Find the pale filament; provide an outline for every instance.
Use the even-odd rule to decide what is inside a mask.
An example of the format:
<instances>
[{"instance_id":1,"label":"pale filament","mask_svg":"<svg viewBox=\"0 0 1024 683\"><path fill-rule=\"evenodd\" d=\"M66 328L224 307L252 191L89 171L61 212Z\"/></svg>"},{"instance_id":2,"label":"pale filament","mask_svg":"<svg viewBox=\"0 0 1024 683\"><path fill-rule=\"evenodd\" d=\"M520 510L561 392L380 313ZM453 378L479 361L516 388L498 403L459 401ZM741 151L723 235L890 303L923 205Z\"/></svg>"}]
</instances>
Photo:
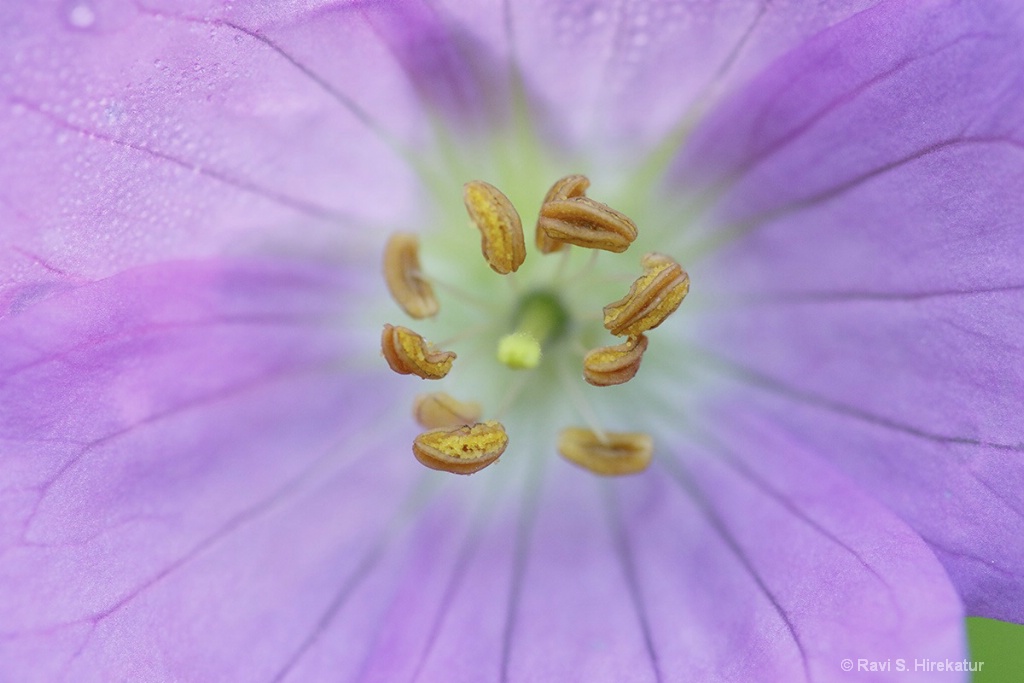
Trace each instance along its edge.
<instances>
[{"instance_id":1,"label":"pale filament","mask_svg":"<svg viewBox=\"0 0 1024 683\"><path fill-rule=\"evenodd\" d=\"M595 434L602 443L610 443L607 434L599 425L599 421L593 408L581 391L577 383L573 382L566 365L562 364L559 367L559 379L564 389L569 396L570 402L591 431Z\"/></svg>"}]
</instances>

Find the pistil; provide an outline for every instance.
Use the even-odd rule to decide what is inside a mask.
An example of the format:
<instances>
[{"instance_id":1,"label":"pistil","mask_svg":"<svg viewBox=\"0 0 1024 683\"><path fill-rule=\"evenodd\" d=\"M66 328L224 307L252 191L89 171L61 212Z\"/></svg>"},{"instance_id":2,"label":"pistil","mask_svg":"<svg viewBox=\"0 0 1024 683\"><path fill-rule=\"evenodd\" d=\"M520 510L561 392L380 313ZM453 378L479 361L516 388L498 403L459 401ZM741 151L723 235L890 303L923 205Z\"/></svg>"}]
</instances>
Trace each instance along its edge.
<instances>
[{"instance_id":1,"label":"pistil","mask_svg":"<svg viewBox=\"0 0 1024 683\"><path fill-rule=\"evenodd\" d=\"M513 369L533 369L540 364L544 345L556 341L564 332L568 323L568 314L558 297L547 291L538 291L526 295L521 302L516 313L516 327L514 331L500 339L496 356L500 362Z\"/></svg>"}]
</instances>

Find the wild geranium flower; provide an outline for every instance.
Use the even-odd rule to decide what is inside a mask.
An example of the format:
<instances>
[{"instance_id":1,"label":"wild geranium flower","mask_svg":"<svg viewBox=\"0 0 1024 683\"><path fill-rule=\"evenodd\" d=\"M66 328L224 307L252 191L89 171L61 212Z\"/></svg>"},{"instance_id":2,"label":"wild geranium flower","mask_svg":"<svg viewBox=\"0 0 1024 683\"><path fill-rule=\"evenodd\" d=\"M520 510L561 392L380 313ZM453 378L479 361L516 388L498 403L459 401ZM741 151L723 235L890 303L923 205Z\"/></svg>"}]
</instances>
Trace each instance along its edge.
<instances>
[{"instance_id":1,"label":"wild geranium flower","mask_svg":"<svg viewBox=\"0 0 1024 683\"><path fill-rule=\"evenodd\" d=\"M902 680L959 679L965 613L1022 621L1021 400L1024 28L1016 3L864 2L830 4L411 0L264 4L163 1L69 0L0 7L2 114L0 180L0 679L16 681L460 681L883 680L904 661Z\"/></svg>"}]
</instances>

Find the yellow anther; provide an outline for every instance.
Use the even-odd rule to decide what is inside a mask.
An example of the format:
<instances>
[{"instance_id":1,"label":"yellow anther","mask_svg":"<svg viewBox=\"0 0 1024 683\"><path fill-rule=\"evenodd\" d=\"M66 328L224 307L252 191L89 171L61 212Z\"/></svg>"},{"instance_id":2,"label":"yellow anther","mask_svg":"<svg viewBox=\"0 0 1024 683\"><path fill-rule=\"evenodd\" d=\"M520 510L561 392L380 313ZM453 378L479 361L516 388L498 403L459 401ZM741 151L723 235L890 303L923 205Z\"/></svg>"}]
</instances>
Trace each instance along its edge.
<instances>
[{"instance_id":1,"label":"yellow anther","mask_svg":"<svg viewBox=\"0 0 1024 683\"><path fill-rule=\"evenodd\" d=\"M542 203L542 207L549 202L583 196L590 183L589 179L585 176L576 174L564 177L555 182L546 195ZM535 233L535 244L540 252L546 254L566 248L566 243L551 237L542 229L542 218L538 217Z\"/></svg>"},{"instance_id":2,"label":"yellow anther","mask_svg":"<svg viewBox=\"0 0 1024 683\"><path fill-rule=\"evenodd\" d=\"M478 421L481 415L481 404L474 402L462 402L443 392L421 394L416 396L413 409L413 413L417 422L426 429L449 428L465 425L469 425Z\"/></svg>"},{"instance_id":3,"label":"yellow anther","mask_svg":"<svg viewBox=\"0 0 1024 683\"><path fill-rule=\"evenodd\" d=\"M421 336L408 328L385 324L381 339L382 353L391 369L400 374L414 374L424 379L439 379L448 374L456 357L454 352L437 350Z\"/></svg>"},{"instance_id":4,"label":"yellow anther","mask_svg":"<svg viewBox=\"0 0 1024 683\"><path fill-rule=\"evenodd\" d=\"M624 252L637 237L637 227L631 219L606 205L584 196L578 196L573 198L549 201L542 205L538 222L538 229L546 234L549 239L588 248L599 249L619 253Z\"/></svg>"},{"instance_id":5,"label":"yellow anther","mask_svg":"<svg viewBox=\"0 0 1024 683\"><path fill-rule=\"evenodd\" d=\"M507 448L508 437L502 424L494 420L450 429L436 429L422 433L414 441L412 449L418 461L429 468L459 474L470 474L480 470L497 460Z\"/></svg>"},{"instance_id":6,"label":"yellow anther","mask_svg":"<svg viewBox=\"0 0 1024 683\"><path fill-rule=\"evenodd\" d=\"M525 243L520 217L508 198L495 187L483 181L476 180L464 184L464 202L472 222L481 231L483 255L492 269L500 274L506 274L516 271L524 261L526 256Z\"/></svg>"},{"instance_id":7,"label":"yellow anther","mask_svg":"<svg viewBox=\"0 0 1024 683\"><path fill-rule=\"evenodd\" d=\"M389 238L384 249L383 267L386 284L392 296L405 312L413 318L421 319L436 315L439 310L439 304L429 283L422 277L418 255L419 245L416 235L409 233L396 233Z\"/></svg>"},{"instance_id":8,"label":"yellow anther","mask_svg":"<svg viewBox=\"0 0 1024 683\"><path fill-rule=\"evenodd\" d=\"M689 277L679 264L669 257L658 253L648 253L642 259L644 274L633 283L627 295L618 301L604 307L604 325L613 335L633 337L657 327L672 313L677 309L689 291Z\"/></svg>"},{"instance_id":9,"label":"yellow anther","mask_svg":"<svg viewBox=\"0 0 1024 683\"><path fill-rule=\"evenodd\" d=\"M630 337L624 344L598 348L587 353L583 361L584 379L589 383L596 386L610 386L622 384L632 379L639 369L642 357L648 346L648 338L642 334L637 337Z\"/></svg>"},{"instance_id":10,"label":"yellow anther","mask_svg":"<svg viewBox=\"0 0 1024 683\"><path fill-rule=\"evenodd\" d=\"M558 448L559 453L572 462L589 470L594 473L605 476L617 476L637 473L646 469L652 459L653 445L651 437L641 433L607 433L600 436L589 429L577 428L567 428L559 435Z\"/></svg>"}]
</instances>

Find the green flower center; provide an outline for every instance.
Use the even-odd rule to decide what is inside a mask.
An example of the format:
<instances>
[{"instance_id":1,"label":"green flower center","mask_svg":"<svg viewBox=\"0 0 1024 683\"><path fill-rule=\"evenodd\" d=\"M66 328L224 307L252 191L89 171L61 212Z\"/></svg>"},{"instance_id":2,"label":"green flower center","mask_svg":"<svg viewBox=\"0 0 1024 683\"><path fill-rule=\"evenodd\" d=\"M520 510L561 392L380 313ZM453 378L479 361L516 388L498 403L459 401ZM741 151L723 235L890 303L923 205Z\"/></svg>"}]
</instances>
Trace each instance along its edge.
<instances>
[{"instance_id":1,"label":"green flower center","mask_svg":"<svg viewBox=\"0 0 1024 683\"><path fill-rule=\"evenodd\" d=\"M550 291L538 290L527 294L521 298L514 316L516 322L514 331L502 337L498 344L497 357L500 362L512 369L534 369L539 365L544 345L558 340L565 332L569 318L568 312L556 294Z\"/></svg>"}]
</instances>

